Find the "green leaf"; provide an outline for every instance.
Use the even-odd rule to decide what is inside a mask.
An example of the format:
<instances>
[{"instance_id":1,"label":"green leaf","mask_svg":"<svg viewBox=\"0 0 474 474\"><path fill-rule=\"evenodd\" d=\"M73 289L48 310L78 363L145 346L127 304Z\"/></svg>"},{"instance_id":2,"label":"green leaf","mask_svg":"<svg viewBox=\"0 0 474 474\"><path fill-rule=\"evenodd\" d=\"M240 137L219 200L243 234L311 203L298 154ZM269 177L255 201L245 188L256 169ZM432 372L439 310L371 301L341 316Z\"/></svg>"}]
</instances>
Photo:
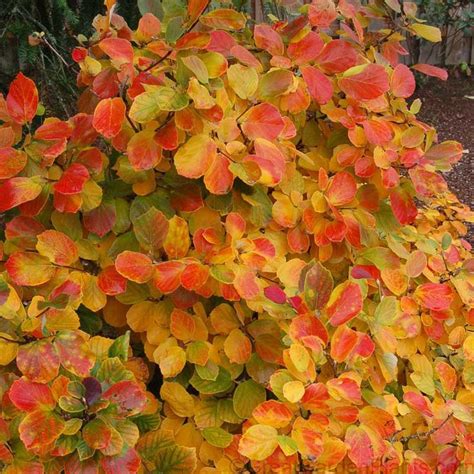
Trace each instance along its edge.
<instances>
[{"instance_id":1,"label":"green leaf","mask_svg":"<svg viewBox=\"0 0 474 474\"><path fill-rule=\"evenodd\" d=\"M233 439L232 435L223 429L219 427L212 427L208 428L205 428L202 433L207 442L213 446L220 448L226 448L231 444Z\"/></svg>"},{"instance_id":2,"label":"green leaf","mask_svg":"<svg viewBox=\"0 0 474 474\"><path fill-rule=\"evenodd\" d=\"M229 372L222 368L219 368L219 372L217 378L214 380L206 380L200 377L196 371L189 382L196 390L202 394L214 394L224 392L228 390L232 387L233 383L230 376Z\"/></svg>"},{"instance_id":3,"label":"green leaf","mask_svg":"<svg viewBox=\"0 0 474 474\"><path fill-rule=\"evenodd\" d=\"M166 30L165 38L167 42L172 43L176 42L180 37L184 34L185 30L183 26L183 18L179 16L171 19L168 23Z\"/></svg>"},{"instance_id":4,"label":"green leaf","mask_svg":"<svg viewBox=\"0 0 474 474\"><path fill-rule=\"evenodd\" d=\"M126 333L119 337L115 339L115 340L109 349L108 353L110 357L117 357L123 361L128 361L128 355L130 340L130 331L126 331Z\"/></svg>"},{"instance_id":5,"label":"green leaf","mask_svg":"<svg viewBox=\"0 0 474 474\"><path fill-rule=\"evenodd\" d=\"M248 380L238 385L234 393L233 400L234 411L240 418L250 418L255 407L266 400L266 391L264 387L252 380Z\"/></svg>"},{"instance_id":6,"label":"green leaf","mask_svg":"<svg viewBox=\"0 0 474 474\"><path fill-rule=\"evenodd\" d=\"M137 3L140 13L143 17L146 13L151 13L159 19L163 19L164 13L162 4L160 0L138 0Z\"/></svg>"}]
</instances>

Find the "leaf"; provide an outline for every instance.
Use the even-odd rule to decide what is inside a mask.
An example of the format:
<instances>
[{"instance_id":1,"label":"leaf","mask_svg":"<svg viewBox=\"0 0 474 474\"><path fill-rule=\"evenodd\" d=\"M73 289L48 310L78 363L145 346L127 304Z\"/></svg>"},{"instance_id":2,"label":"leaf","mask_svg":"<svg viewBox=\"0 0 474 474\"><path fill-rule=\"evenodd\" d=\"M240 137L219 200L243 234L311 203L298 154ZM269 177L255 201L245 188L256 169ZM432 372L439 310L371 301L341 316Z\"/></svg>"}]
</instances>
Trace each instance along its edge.
<instances>
[{"instance_id":1,"label":"leaf","mask_svg":"<svg viewBox=\"0 0 474 474\"><path fill-rule=\"evenodd\" d=\"M19 150L9 147L2 147L0 150L0 180L5 180L16 176L19 172L23 170L27 163L27 155L23 151Z\"/></svg>"},{"instance_id":2,"label":"leaf","mask_svg":"<svg viewBox=\"0 0 474 474\"><path fill-rule=\"evenodd\" d=\"M252 416L259 424L268 425L278 429L288 426L293 416L293 412L284 403L274 400L268 400L256 406L252 413Z\"/></svg>"},{"instance_id":3,"label":"leaf","mask_svg":"<svg viewBox=\"0 0 474 474\"><path fill-rule=\"evenodd\" d=\"M288 93L293 86L294 82L294 76L290 71L282 69L274 69L261 76L258 89L258 96L263 100L269 100L282 95Z\"/></svg>"},{"instance_id":4,"label":"leaf","mask_svg":"<svg viewBox=\"0 0 474 474\"><path fill-rule=\"evenodd\" d=\"M115 267L118 273L129 280L138 283L144 283L148 281L152 278L154 269L151 259L147 256L138 252L124 251L118 255L115 261Z\"/></svg>"},{"instance_id":5,"label":"leaf","mask_svg":"<svg viewBox=\"0 0 474 474\"><path fill-rule=\"evenodd\" d=\"M129 111L129 115L131 119L140 124L144 124L153 120L163 111L170 112L182 110L188 106L189 100L187 96L170 87L151 85L147 87L146 91L136 96Z\"/></svg>"},{"instance_id":6,"label":"leaf","mask_svg":"<svg viewBox=\"0 0 474 474\"><path fill-rule=\"evenodd\" d=\"M82 333L73 331L60 331L55 338L55 346L59 354L62 366L67 370L78 376L85 377L89 375L89 373L95 362L95 357L90 348L85 337Z\"/></svg>"},{"instance_id":7,"label":"leaf","mask_svg":"<svg viewBox=\"0 0 474 474\"><path fill-rule=\"evenodd\" d=\"M416 288L414 295L415 299L424 307L434 311L443 311L449 309L454 299L454 293L450 286L446 284L436 283L424 283Z\"/></svg>"},{"instance_id":8,"label":"leaf","mask_svg":"<svg viewBox=\"0 0 474 474\"><path fill-rule=\"evenodd\" d=\"M392 74L390 81L390 85L392 92L395 97L407 98L411 96L415 92L416 84L415 79L413 74L407 66L402 64L398 64L395 68Z\"/></svg>"},{"instance_id":9,"label":"leaf","mask_svg":"<svg viewBox=\"0 0 474 474\"><path fill-rule=\"evenodd\" d=\"M83 165L79 163L74 163L66 169L62 174L58 182L55 183L54 186L55 191L65 195L71 195L79 193L84 190L85 183L89 180L90 176L88 169Z\"/></svg>"},{"instance_id":10,"label":"leaf","mask_svg":"<svg viewBox=\"0 0 474 474\"><path fill-rule=\"evenodd\" d=\"M49 259L52 263L63 266L71 266L79 258L77 246L68 236L55 230L46 230L37 236L38 243L37 241L36 247L39 253Z\"/></svg>"},{"instance_id":11,"label":"leaf","mask_svg":"<svg viewBox=\"0 0 474 474\"><path fill-rule=\"evenodd\" d=\"M217 9L200 17L199 19L202 24L208 27L215 29L219 29L231 31L234 30L239 30L244 28L246 23L246 19L244 15L234 10L228 9Z\"/></svg>"},{"instance_id":12,"label":"leaf","mask_svg":"<svg viewBox=\"0 0 474 474\"><path fill-rule=\"evenodd\" d=\"M357 66L346 71L343 78L339 80L339 86L345 94L357 100L363 101L375 99L388 91L390 87L387 72L383 66L374 64L369 64L363 67Z\"/></svg>"},{"instance_id":13,"label":"leaf","mask_svg":"<svg viewBox=\"0 0 474 474\"><path fill-rule=\"evenodd\" d=\"M110 442L111 442L112 434L111 428L107 425L103 419L100 418L96 418L84 425L82 431L82 435L84 440L88 446L92 449L106 449Z\"/></svg>"},{"instance_id":14,"label":"leaf","mask_svg":"<svg viewBox=\"0 0 474 474\"><path fill-rule=\"evenodd\" d=\"M134 232L137 239L144 250L152 253L153 256L158 257L160 253L160 249L164 246L169 230L169 224L163 213L152 206L148 211L144 213L134 220Z\"/></svg>"},{"instance_id":15,"label":"leaf","mask_svg":"<svg viewBox=\"0 0 474 474\"><path fill-rule=\"evenodd\" d=\"M330 181L327 190L327 197L330 204L334 206L343 206L350 203L355 197L357 190L357 185L353 176L346 172L338 172Z\"/></svg>"},{"instance_id":16,"label":"leaf","mask_svg":"<svg viewBox=\"0 0 474 474\"><path fill-rule=\"evenodd\" d=\"M251 380L247 380L240 384L239 384L235 390L233 398L233 405L235 413L240 417L245 419L250 417L254 409L261 403L265 401L266 397L266 393L264 387Z\"/></svg>"},{"instance_id":17,"label":"leaf","mask_svg":"<svg viewBox=\"0 0 474 474\"><path fill-rule=\"evenodd\" d=\"M421 275L425 269L427 265L427 259L425 253L420 250L416 250L410 254L407 260L406 265L406 271L407 275L411 278L415 278Z\"/></svg>"},{"instance_id":18,"label":"leaf","mask_svg":"<svg viewBox=\"0 0 474 474\"><path fill-rule=\"evenodd\" d=\"M306 66L300 69L304 79L308 87L308 90L312 98L319 104L324 105L330 101L334 92L332 83L326 75L313 66Z\"/></svg>"},{"instance_id":19,"label":"leaf","mask_svg":"<svg viewBox=\"0 0 474 474\"><path fill-rule=\"evenodd\" d=\"M6 98L6 105L11 118L17 123L21 125L32 121L37 111L39 102L37 89L33 81L25 76L20 72L12 82L10 85L9 91Z\"/></svg>"},{"instance_id":20,"label":"leaf","mask_svg":"<svg viewBox=\"0 0 474 474\"><path fill-rule=\"evenodd\" d=\"M283 394L286 400L287 400L291 403L295 403L299 402L302 398L305 392L304 386L302 382L298 380L294 381L289 381L283 385Z\"/></svg>"},{"instance_id":21,"label":"leaf","mask_svg":"<svg viewBox=\"0 0 474 474\"><path fill-rule=\"evenodd\" d=\"M278 445L278 433L276 429L270 426L256 424L250 427L243 434L239 442L239 453L255 461L262 461L269 457L274 452Z\"/></svg>"},{"instance_id":22,"label":"leaf","mask_svg":"<svg viewBox=\"0 0 474 474\"><path fill-rule=\"evenodd\" d=\"M428 394L426 395L434 396L435 392L435 387L433 373L433 367L428 359L425 355L420 354L416 354L410 357L410 361L413 367L414 372L409 376L417 388L422 392Z\"/></svg>"},{"instance_id":23,"label":"leaf","mask_svg":"<svg viewBox=\"0 0 474 474\"><path fill-rule=\"evenodd\" d=\"M188 2L187 9L189 18L189 22L192 24L204 11L207 7L209 0L191 0Z\"/></svg>"},{"instance_id":24,"label":"leaf","mask_svg":"<svg viewBox=\"0 0 474 474\"><path fill-rule=\"evenodd\" d=\"M56 404L56 402L50 389L47 385L35 382L31 382L24 378L14 381L8 393L11 402L20 410L28 412L33 412L39 410L46 410L54 408Z\"/></svg>"},{"instance_id":25,"label":"leaf","mask_svg":"<svg viewBox=\"0 0 474 474\"><path fill-rule=\"evenodd\" d=\"M177 172L182 176L195 179L203 176L215 158L217 151L217 147L214 141L209 136L201 134L193 136L183 145L180 148L175 155L174 160Z\"/></svg>"},{"instance_id":26,"label":"leaf","mask_svg":"<svg viewBox=\"0 0 474 474\"><path fill-rule=\"evenodd\" d=\"M104 38L99 44L100 49L111 58L114 62L114 64L120 65L128 63L133 63L133 49L131 44L128 40L121 38Z\"/></svg>"},{"instance_id":27,"label":"leaf","mask_svg":"<svg viewBox=\"0 0 474 474\"><path fill-rule=\"evenodd\" d=\"M209 81L209 74L205 64L198 56L194 55L189 55L191 56L186 56L181 58L181 60L186 67L194 74L200 83L207 84Z\"/></svg>"},{"instance_id":28,"label":"leaf","mask_svg":"<svg viewBox=\"0 0 474 474\"><path fill-rule=\"evenodd\" d=\"M195 403L193 398L186 390L183 386L175 382L164 382L160 390L160 397L169 404L172 411L179 417L192 417L195 412Z\"/></svg>"},{"instance_id":29,"label":"leaf","mask_svg":"<svg viewBox=\"0 0 474 474\"><path fill-rule=\"evenodd\" d=\"M58 375L60 363L60 358L53 344L49 340L45 339L31 343L22 345L18 349L17 358L16 362L18 367L23 374L31 380L41 383L48 383Z\"/></svg>"},{"instance_id":30,"label":"leaf","mask_svg":"<svg viewBox=\"0 0 474 474\"><path fill-rule=\"evenodd\" d=\"M33 200L41 194L42 187L34 178L22 177L14 177L6 181L0 183L0 194L2 198L0 201L0 212L3 212L18 206L22 204Z\"/></svg>"},{"instance_id":31,"label":"leaf","mask_svg":"<svg viewBox=\"0 0 474 474\"><path fill-rule=\"evenodd\" d=\"M65 426L65 421L55 413L50 411L36 411L30 413L24 418L23 418L18 427L21 441L22 441L27 449L32 449L47 445L55 441L61 434Z\"/></svg>"},{"instance_id":32,"label":"leaf","mask_svg":"<svg viewBox=\"0 0 474 474\"><path fill-rule=\"evenodd\" d=\"M326 311L329 317L329 322L334 326L338 326L354 318L361 312L363 304L363 299L361 290L358 284L347 281L337 286L331 294L331 296L326 307Z\"/></svg>"},{"instance_id":33,"label":"leaf","mask_svg":"<svg viewBox=\"0 0 474 474\"><path fill-rule=\"evenodd\" d=\"M144 408L147 401L145 391L141 388L137 382L126 380L122 380L113 385L104 392L101 398L108 400L116 406L117 413L120 415L132 416L141 412Z\"/></svg>"},{"instance_id":34,"label":"leaf","mask_svg":"<svg viewBox=\"0 0 474 474\"><path fill-rule=\"evenodd\" d=\"M229 446L232 442L233 438L232 434L229 433L223 429L219 427L210 427L204 429L202 433L204 438L207 442L213 446L220 448L225 448Z\"/></svg>"},{"instance_id":35,"label":"leaf","mask_svg":"<svg viewBox=\"0 0 474 474\"><path fill-rule=\"evenodd\" d=\"M149 13L153 14L156 17L162 19L164 14L161 0L138 0L137 2L138 8L141 14L141 15L145 15Z\"/></svg>"},{"instance_id":36,"label":"leaf","mask_svg":"<svg viewBox=\"0 0 474 474\"><path fill-rule=\"evenodd\" d=\"M448 72L444 69L434 66L427 64L417 64L410 67L426 75L439 78L440 79L446 81L448 78Z\"/></svg>"},{"instance_id":37,"label":"leaf","mask_svg":"<svg viewBox=\"0 0 474 474\"><path fill-rule=\"evenodd\" d=\"M262 103L249 109L240 119L242 130L249 139L253 140L257 138L263 138L267 140L275 140L283 130L285 125L281 114L275 106L267 103Z\"/></svg>"},{"instance_id":38,"label":"leaf","mask_svg":"<svg viewBox=\"0 0 474 474\"><path fill-rule=\"evenodd\" d=\"M162 155L160 147L155 139L155 132L151 130L143 130L132 136L127 145L127 152L128 158L134 170L148 170L154 168L161 161Z\"/></svg>"},{"instance_id":39,"label":"leaf","mask_svg":"<svg viewBox=\"0 0 474 474\"><path fill-rule=\"evenodd\" d=\"M401 188L397 188L390 193L390 201L393 212L398 221L403 225L410 224L413 222L418 214L417 208L409 192Z\"/></svg>"},{"instance_id":40,"label":"leaf","mask_svg":"<svg viewBox=\"0 0 474 474\"><path fill-rule=\"evenodd\" d=\"M109 98L101 100L95 109L92 122L94 129L106 138L112 138L119 134L122 127L122 124L125 118L126 106L121 98L116 97L114 98Z\"/></svg>"},{"instance_id":41,"label":"leaf","mask_svg":"<svg viewBox=\"0 0 474 474\"><path fill-rule=\"evenodd\" d=\"M254 95L258 87L259 78L255 68L247 67L240 64L232 64L227 71L227 76L229 84L236 94L242 99L248 99Z\"/></svg>"},{"instance_id":42,"label":"leaf","mask_svg":"<svg viewBox=\"0 0 474 474\"><path fill-rule=\"evenodd\" d=\"M431 42L440 42L442 39L442 37L440 29L436 27L424 24L416 23L410 24L410 29L413 30L416 35Z\"/></svg>"},{"instance_id":43,"label":"leaf","mask_svg":"<svg viewBox=\"0 0 474 474\"><path fill-rule=\"evenodd\" d=\"M346 432L345 438L345 442L348 446L349 449L348 454L349 459L359 468L370 466L374 459L374 452L370 438L363 428L356 426L349 426Z\"/></svg>"},{"instance_id":44,"label":"leaf","mask_svg":"<svg viewBox=\"0 0 474 474\"><path fill-rule=\"evenodd\" d=\"M196 448L189 448L176 445L170 432L158 430L150 432L141 437L137 445L137 449L145 465L149 471L167 474L177 474L185 472L193 472L196 468L197 463Z\"/></svg>"},{"instance_id":45,"label":"leaf","mask_svg":"<svg viewBox=\"0 0 474 474\"><path fill-rule=\"evenodd\" d=\"M252 350L252 345L249 338L239 329L234 329L229 334L224 342L224 351L231 363L239 364L243 364L247 362L251 356Z\"/></svg>"},{"instance_id":46,"label":"leaf","mask_svg":"<svg viewBox=\"0 0 474 474\"><path fill-rule=\"evenodd\" d=\"M38 286L47 282L52 278L56 271L47 258L35 253L27 252L16 252L9 257L5 265L8 275L15 284L23 286Z\"/></svg>"},{"instance_id":47,"label":"leaf","mask_svg":"<svg viewBox=\"0 0 474 474\"><path fill-rule=\"evenodd\" d=\"M319 262L314 263L304 275L304 292L305 300L311 309L321 309L325 306L329 299L334 286L333 278L330 271Z\"/></svg>"},{"instance_id":48,"label":"leaf","mask_svg":"<svg viewBox=\"0 0 474 474\"><path fill-rule=\"evenodd\" d=\"M203 394L216 394L224 392L230 389L233 385L230 375L225 369L219 368L218 374L215 380L206 380L202 378L196 373L192 376L189 382L198 391Z\"/></svg>"}]
</instances>

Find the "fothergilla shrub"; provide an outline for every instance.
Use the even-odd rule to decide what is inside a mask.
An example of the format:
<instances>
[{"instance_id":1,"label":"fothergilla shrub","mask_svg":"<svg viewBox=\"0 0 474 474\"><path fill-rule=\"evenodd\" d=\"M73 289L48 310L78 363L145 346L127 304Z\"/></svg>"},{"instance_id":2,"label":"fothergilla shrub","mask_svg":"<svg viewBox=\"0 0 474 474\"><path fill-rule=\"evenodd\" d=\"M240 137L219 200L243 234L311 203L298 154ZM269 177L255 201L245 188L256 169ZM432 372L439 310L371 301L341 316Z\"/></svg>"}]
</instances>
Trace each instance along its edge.
<instances>
[{"instance_id":1,"label":"fothergilla shrub","mask_svg":"<svg viewBox=\"0 0 474 474\"><path fill-rule=\"evenodd\" d=\"M78 68L78 113L69 119L44 118L35 83L20 73L0 103L0 208L2 227L0 247L0 463L5 473L223 473L230 472L287 473L360 469L369 472L451 472L474 465L474 263L465 236L472 213L451 194L441 174L463 157L462 145L452 141L439 143L435 129L417 119L420 101L406 102L415 90L414 70L445 79L445 72L429 64L403 65L404 39L408 34L439 42L440 31L417 20L413 2L313 0L292 21L255 25L242 13L228 8L212 10L206 0L190 0L184 9L168 9L161 20L147 12L134 32L106 1L107 12L94 18L95 33L71 53Z\"/></svg>"}]
</instances>

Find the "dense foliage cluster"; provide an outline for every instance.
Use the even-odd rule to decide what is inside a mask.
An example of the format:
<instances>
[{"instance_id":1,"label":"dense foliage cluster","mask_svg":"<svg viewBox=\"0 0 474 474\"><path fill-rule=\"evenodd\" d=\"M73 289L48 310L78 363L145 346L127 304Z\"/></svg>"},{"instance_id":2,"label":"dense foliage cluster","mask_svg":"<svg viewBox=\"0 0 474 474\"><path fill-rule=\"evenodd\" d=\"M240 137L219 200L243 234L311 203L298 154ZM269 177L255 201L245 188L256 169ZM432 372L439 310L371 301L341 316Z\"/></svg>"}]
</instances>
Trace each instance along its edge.
<instances>
[{"instance_id":1,"label":"dense foliage cluster","mask_svg":"<svg viewBox=\"0 0 474 474\"><path fill-rule=\"evenodd\" d=\"M474 265L468 242L463 239L471 212L450 193L441 173L462 158L462 145L451 141L438 143L435 129L415 118L421 103L406 103L416 87L412 70L399 62L405 53L403 32L370 27L393 11L403 17L404 33L439 41L439 31L417 20L415 4L393 0L371 2L315 0L293 21L250 27L244 14L230 9L207 10L205 0L189 0L187 14L161 21L147 12L134 32L114 10L114 0L106 0L107 12L94 18L95 34L72 52L82 93L78 113L66 121L43 117L33 81L19 74L0 103L0 208L4 229L0 246L0 462L6 473L260 472L285 473L358 468L450 473L474 463ZM411 68L444 78L444 71L420 63Z\"/></svg>"}]
</instances>

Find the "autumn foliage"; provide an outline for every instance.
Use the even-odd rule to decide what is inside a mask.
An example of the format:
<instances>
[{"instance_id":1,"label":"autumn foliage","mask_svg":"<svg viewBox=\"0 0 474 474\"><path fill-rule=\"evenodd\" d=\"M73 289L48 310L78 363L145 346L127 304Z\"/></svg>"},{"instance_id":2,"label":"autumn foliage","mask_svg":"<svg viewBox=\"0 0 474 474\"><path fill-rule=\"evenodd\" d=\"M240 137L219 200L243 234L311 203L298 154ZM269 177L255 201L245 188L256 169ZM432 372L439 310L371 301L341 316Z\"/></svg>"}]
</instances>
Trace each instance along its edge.
<instances>
[{"instance_id":1,"label":"autumn foliage","mask_svg":"<svg viewBox=\"0 0 474 474\"><path fill-rule=\"evenodd\" d=\"M474 464L474 263L465 236L472 214L449 191L441 174L462 158L462 145L452 141L438 143L435 129L415 118L421 102L406 102L415 90L414 70L444 78L445 72L430 65L402 65L404 36L413 34L437 42L440 31L417 20L414 3L378 0L361 7L357 1L312 0L295 20L254 26L244 14L230 9L211 10L205 0L189 0L186 12L160 20L148 12L133 32L114 10L114 1L106 0L107 12L94 18L95 33L71 53L79 71L77 81L82 90L77 114L67 120L44 118L35 83L19 73L5 98L0 96L0 211L4 224L0 238L0 465L5 473L224 473L239 472L284 473L359 469L363 472L451 473Z\"/></svg>"}]
</instances>

